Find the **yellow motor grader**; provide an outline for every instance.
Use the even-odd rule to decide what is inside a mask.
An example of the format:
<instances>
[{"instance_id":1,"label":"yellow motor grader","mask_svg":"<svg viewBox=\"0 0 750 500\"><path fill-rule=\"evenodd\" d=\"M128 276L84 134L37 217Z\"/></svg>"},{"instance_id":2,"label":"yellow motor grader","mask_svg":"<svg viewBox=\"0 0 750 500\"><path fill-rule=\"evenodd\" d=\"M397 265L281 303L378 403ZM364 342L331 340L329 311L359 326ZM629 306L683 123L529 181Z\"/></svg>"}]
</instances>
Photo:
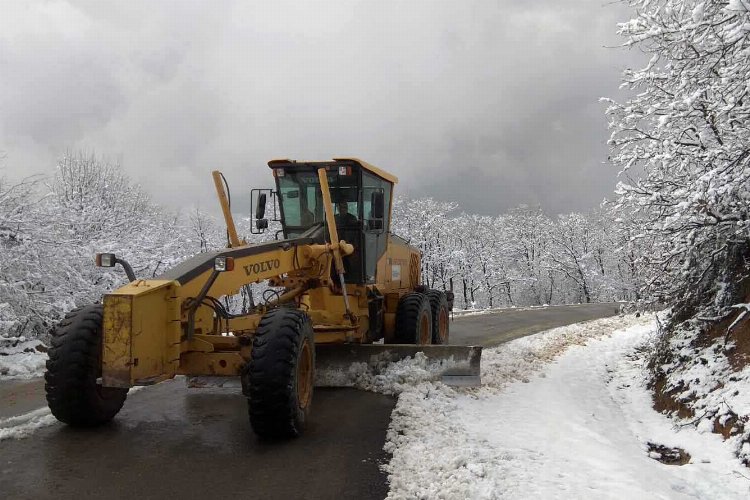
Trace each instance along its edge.
<instances>
[{"instance_id":1,"label":"yellow motor grader","mask_svg":"<svg viewBox=\"0 0 750 500\"><path fill-rule=\"evenodd\" d=\"M250 424L257 435L270 438L300 435L310 412L316 369L346 369L356 362L373 366L421 353L440 362L445 382L463 385L478 384L481 347L447 345L453 294L420 286L420 252L389 231L396 177L354 157L322 162L269 161L276 184L274 190L252 189L250 198L255 201L254 234L269 229L266 207L269 195L275 199L273 211L282 225L274 240L250 245L238 238L222 174L214 171L214 181L226 223L229 245L226 249L198 254L153 279L136 279L129 263L113 254L97 254L95 263L102 267L122 265L131 282L104 296L102 302L72 311L53 329L45 378L48 404L55 418L72 426L94 426L111 420L123 406L129 387L154 384L181 375L192 377L240 377L243 395L247 398ZM267 281L272 298L242 314L232 314L219 298L238 294L244 286Z\"/></svg>"}]
</instances>

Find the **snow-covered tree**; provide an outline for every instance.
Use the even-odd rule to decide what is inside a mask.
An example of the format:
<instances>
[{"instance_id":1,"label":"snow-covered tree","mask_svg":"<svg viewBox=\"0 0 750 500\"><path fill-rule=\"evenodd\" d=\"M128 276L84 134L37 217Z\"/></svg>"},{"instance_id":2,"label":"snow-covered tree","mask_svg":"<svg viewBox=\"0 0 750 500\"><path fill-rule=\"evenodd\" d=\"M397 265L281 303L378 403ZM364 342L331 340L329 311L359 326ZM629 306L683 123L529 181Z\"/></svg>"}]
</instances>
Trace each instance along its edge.
<instances>
[{"instance_id":1,"label":"snow-covered tree","mask_svg":"<svg viewBox=\"0 0 750 500\"><path fill-rule=\"evenodd\" d=\"M554 270L575 284L573 289L576 293L571 297L572 301L588 303L597 298L591 280L592 275L595 271L592 260L592 234L589 220L581 214L559 215L550 235L555 248L549 254L550 264Z\"/></svg>"},{"instance_id":2,"label":"snow-covered tree","mask_svg":"<svg viewBox=\"0 0 750 500\"><path fill-rule=\"evenodd\" d=\"M0 334L20 335L24 331L29 320L19 313L29 302L29 294L35 290L29 290L27 284L17 273L17 269L25 265L23 250L25 243L30 237L29 227L35 223L33 212L35 201L34 192L38 179L32 178L13 183L4 178L0 178Z\"/></svg>"},{"instance_id":3,"label":"snow-covered tree","mask_svg":"<svg viewBox=\"0 0 750 500\"><path fill-rule=\"evenodd\" d=\"M190 212L189 216L191 231L197 240L200 247L200 252L207 252L210 248L214 248L218 245L210 237L216 233L215 228L216 224L214 219L208 214L196 207Z\"/></svg>"},{"instance_id":4,"label":"snow-covered tree","mask_svg":"<svg viewBox=\"0 0 750 500\"><path fill-rule=\"evenodd\" d=\"M59 160L54 176L47 185L37 181L27 181L0 189L0 224L5 228L0 255L0 303L7 318L10 310L17 319L12 325L9 320L0 325L6 334L44 335L54 321L71 308L99 300L102 294L124 283L126 278L120 269L100 269L95 267L93 259L96 252L114 252L127 259L133 266L137 276L152 277L199 249L191 249L184 221L152 204L143 190L124 175L118 165L109 163L93 155L67 154Z\"/></svg>"},{"instance_id":5,"label":"snow-covered tree","mask_svg":"<svg viewBox=\"0 0 750 500\"><path fill-rule=\"evenodd\" d=\"M632 297L632 286L623 282L630 268L621 260L625 254L617 253L621 241L616 238L614 214L611 210L561 216L553 221L538 208L520 207L508 213L492 217L468 214L452 215L458 206L429 199L396 198L392 229L422 251L423 282L429 287L447 289L453 286L459 308L476 308L620 299Z\"/></svg>"},{"instance_id":6,"label":"snow-covered tree","mask_svg":"<svg viewBox=\"0 0 750 500\"><path fill-rule=\"evenodd\" d=\"M431 198L409 199L398 195L394 200L394 205L392 217L392 231L397 234L408 239L412 245L423 251L422 268L423 279L427 285L436 288L447 289L452 272L453 248L450 242L453 229L447 221L447 216L457 208L457 204L437 201Z\"/></svg>"},{"instance_id":7,"label":"snow-covered tree","mask_svg":"<svg viewBox=\"0 0 750 500\"><path fill-rule=\"evenodd\" d=\"M726 314L738 299L737 286L748 274L750 222L750 3L745 0L718 1L630 0L638 14L636 18L620 26L620 33L627 38L627 43L653 56L644 68L625 72L625 84L637 94L624 104L610 102L612 162L621 168L626 180L619 187L620 207L633 212L631 216L642 231L635 237L654 238L655 246L645 262L650 267L646 288L651 296L675 305L679 311L676 317L686 319L699 313L711 316Z\"/></svg>"},{"instance_id":8,"label":"snow-covered tree","mask_svg":"<svg viewBox=\"0 0 750 500\"><path fill-rule=\"evenodd\" d=\"M542 211L539 207L533 208L526 206L521 206L510 211L504 218L508 243L512 245L510 252L515 256L515 287L522 297L528 297L528 304L533 305L549 304L553 302L553 292L555 284L554 273L549 265L550 235L553 223Z\"/></svg>"}]
</instances>

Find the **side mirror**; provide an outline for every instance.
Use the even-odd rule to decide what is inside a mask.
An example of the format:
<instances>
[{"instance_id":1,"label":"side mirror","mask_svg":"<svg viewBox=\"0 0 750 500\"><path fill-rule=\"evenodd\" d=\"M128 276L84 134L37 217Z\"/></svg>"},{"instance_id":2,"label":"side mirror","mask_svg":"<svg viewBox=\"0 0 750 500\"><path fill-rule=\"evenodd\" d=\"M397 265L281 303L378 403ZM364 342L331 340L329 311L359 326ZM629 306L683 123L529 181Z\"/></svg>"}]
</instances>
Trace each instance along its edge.
<instances>
[{"instance_id":1,"label":"side mirror","mask_svg":"<svg viewBox=\"0 0 750 500\"><path fill-rule=\"evenodd\" d=\"M381 221L384 217L384 209L385 211L384 202L384 195L383 191L374 191L371 196L372 216L373 219L380 219Z\"/></svg>"},{"instance_id":2,"label":"side mirror","mask_svg":"<svg viewBox=\"0 0 750 500\"><path fill-rule=\"evenodd\" d=\"M250 204L251 218L254 222L254 226L249 227L252 234L262 234L269 226L269 219L273 221L279 221L276 210L277 203L275 201L275 196L279 196L279 193L270 189L265 189L253 188L250 194ZM271 198L271 207L273 214L268 218L265 217L266 214L267 202L269 195Z\"/></svg>"},{"instance_id":3,"label":"side mirror","mask_svg":"<svg viewBox=\"0 0 750 500\"><path fill-rule=\"evenodd\" d=\"M264 218L265 213L267 196L266 193L260 193L257 200L256 207L256 211L255 218L260 220ZM267 227L267 220L266 225Z\"/></svg>"},{"instance_id":4,"label":"side mirror","mask_svg":"<svg viewBox=\"0 0 750 500\"><path fill-rule=\"evenodd\" d=\"M95 255L95 263L97 267L114 267L117 261L117 256L113 253L99 253Z\"/></svg>"},{"instance_id":5,"label":"side mirror","mask_svg":"<svg viewBox=\"0 0 750 500\"><path fill-rule=\"evenodd\" d=\"M266 206L267 197L266 193L260 193L257 200L256 207L256 219L255 224L257 230L262 231L268 228L268 220L264 218Z\"/></svg>"}]
</instances>

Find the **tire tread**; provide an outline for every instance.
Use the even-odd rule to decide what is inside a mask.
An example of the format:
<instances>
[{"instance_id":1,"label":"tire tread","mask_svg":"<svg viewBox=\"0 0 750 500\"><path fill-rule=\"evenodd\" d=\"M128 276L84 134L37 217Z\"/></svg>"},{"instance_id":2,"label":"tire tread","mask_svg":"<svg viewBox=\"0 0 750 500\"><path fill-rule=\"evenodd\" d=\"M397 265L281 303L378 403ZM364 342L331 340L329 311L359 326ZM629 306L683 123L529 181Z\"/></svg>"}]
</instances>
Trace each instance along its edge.
<instances>
[{"instance_id":1,"label":"tire tread","mask_svg":"<svg viewBox=\"0 0 750 500\"><path fill-rule=\"evenodd\" d=\"M52 339L46 363L45 382L46 399L53 415L62 422L75 427L92 427L110 421L121 409L127 396L128 389L97 387L97 379L101 371L101 358L103 307L99 303L70 311L65 317L51 332Z\"/></svg>"},{"instance_id":2,"label":"tire tread","mask_svg":"<svg viewBox=\"0 0 750 500\"><path fill-rule=\"evenodd\" d=\"M444 340L444 342L440 340L439 331L439 317L440 309L443 308L450 317L450 309L447 297L445 293L439 290L431 289L426 292L426 296L430 303L432 322L432 344L447 344L449 341L449 334L450 328L448 323L448 331Z\"/></svg>"},{"instance_id":3,"label":"tire tread","mask_svg":"<svg viewBox=\"0 0 750 500\"><path fill-rule=\"evenodd\" d=\"M431 320L432 316L429 310L429 302L424 294L417 292L412 292L404 295L399 301L396 316L396 324L395 339L397 343L412 344L417 344L419 339L419 329L420 317L426 309Z\"/></svg>"},{"instance_id":4,"label":"tire tread","mask_svg":"<svg viewBox=\"0 0 750 500\"><path fill-rule=\"evenodd\" d=\"M303 413L298 406L295 383L297 360L305 336L313 343L312 325L307 315L300 310L287 308L276 308L266 313L260 321L253 343L250 361L244 366L242 376L243 392L248 399L248 412L251 425L254 431L259 437L269 439L285 438L298 436L303 430L309 407Z\"/></svg>"}]
</instances>

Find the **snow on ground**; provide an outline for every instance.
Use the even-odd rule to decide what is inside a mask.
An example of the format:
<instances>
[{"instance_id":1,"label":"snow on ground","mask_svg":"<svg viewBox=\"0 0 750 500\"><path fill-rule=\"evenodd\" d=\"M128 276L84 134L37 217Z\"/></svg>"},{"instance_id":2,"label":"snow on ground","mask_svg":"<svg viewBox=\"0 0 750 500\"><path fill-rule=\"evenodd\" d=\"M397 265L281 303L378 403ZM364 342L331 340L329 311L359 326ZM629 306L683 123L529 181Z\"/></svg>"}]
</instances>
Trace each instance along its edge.
<instances>
[{"instance_id":1,"label":"snow on ground","mask_svg":"<svg viewBox=\"0 0 750 500\"><path fill-rule=\"evenodd\" d=\"M0 419L0 441L13 438L18 439L30 436L39 428L55 424L57 421L47 406L24 414L4 419Z\"/></svg>"},{"instance_id":2,"label":"snow on ground","mask_svg":"<svg viewBox=\"0 0 750 500\"><path fill-rule=\"evenodd\" d=\"M45 406L21 415L0 419L0 441L7 439L19 439L26 438L30 436L39 429L53 425L62 425L58 421L52 414L49 408ZM134 393L146 388L148 386L138 386L129 388L128 397L132 396Z\"/></svg>"},{"instance_id":3,"label":"snow on ground","mask_svg":"<svg viewBox=\"0 0 750 500\"><path fill-rule=\"evenodd\" d=\"M442 360L428 359L424 353L418 351L413 359L409 357L395 362L391 361L387 355L377 361L368 363L360 362L351 363L345 369L338 367L325 369L317 368L315 374L315 387L351 387L363 390L390 395L396 395L422 382L430 382L440 380L442 373L456 365L453 359Z\"/></svg>"},{"instance_id":4,"label":"snow on ground","mask_svg":"<svg viewBox=\"0 0 750 500\"><path fill-rule=\"evenodd\" d=\"M726 334L712 339L706 334L699 342L701 329L696 328L679 328L668 338L666 349L674 355L659 367L665 378L664 392L671 394L671 398L692 410L693 416L685 421L693 421L698 428L712 430L715 423L731 428L736 437L731 440L735 445L737 452L746 463L750 463L750 425L747 421L747 417L750 413L750 363L744 362L744 367L733 366L729 359L733 351L737 349L736 340L743 333L737 332L733 339ZM742 315L734 322L738 325ZM740 307L748 306L741 303ZM726 331L733 330L731 326ZM687 364L684 360L692 361Z\"/></svg>"},{"instance_id":5,"label":"snow on ground","mask_svg":"<svg viewBox=\"0 0 750 500\"><path fill-rule=\"evenodd\" d=\"M43 374L47 357L46 348L39 340L28 340L23 337L13 338L4 337L0 336L0 379L19 378L29 378L41 376Z\"/></svg>"},{"instance_id":6,"label":"snow on ground","mask_svg":"<svg viewBox=\"0 0 750 500\"><path fill-rule=\"evenodd\" d=\"M558 304L552 305L548 304L527 306L506 306L482 309L476 309L454 310L452 313L454 317L476 316L497 313L514 311L525 311L541 309L556 308L567 308L579 306L584 306L589 304ZM620 302L619 307L624 308L628 303Z\"/></svg>"},{"instance_id":7,"label":"snow on ground","mask_svg":"<svg viewBox=\"0 0 750 500\"><path fill-rule=\"evenodd\" d=\"M491 314L506 311L524 311L554 307L569 307L573 304L564 304L551 306L547 304L546 305L517 307L518 306L507 306L492 308L480 309L476 309L454 310L452 313L454 317L473 316Z\"/></svg>"},{"instance_id":8,"label":"snow on ground","mask_svg":"<svg viewBox=\"0 0 750 500\"><path fill-rule=\"evenodd\" d=\"M427 379L429 371L416 362L411 369L423 375L414 385L405 384L398 374L409 371L407 362L378 376L380 392L400 393L388 433L386 451L392 453L392 460L384 466L390 481L389 498L692 498L745 498L750 492L750 471L734 457L732 442L722 442L721 436L691 427L675 427L670 419L652 410L650 393L644 386L643 361L634 351L654 330L653 318L610 318L563 327L483 351L483 386L475 389L453 389ZM666 465L649 456L648 443L684 448L693 458L684 466Z\"/></svg>"}]
</instances>

